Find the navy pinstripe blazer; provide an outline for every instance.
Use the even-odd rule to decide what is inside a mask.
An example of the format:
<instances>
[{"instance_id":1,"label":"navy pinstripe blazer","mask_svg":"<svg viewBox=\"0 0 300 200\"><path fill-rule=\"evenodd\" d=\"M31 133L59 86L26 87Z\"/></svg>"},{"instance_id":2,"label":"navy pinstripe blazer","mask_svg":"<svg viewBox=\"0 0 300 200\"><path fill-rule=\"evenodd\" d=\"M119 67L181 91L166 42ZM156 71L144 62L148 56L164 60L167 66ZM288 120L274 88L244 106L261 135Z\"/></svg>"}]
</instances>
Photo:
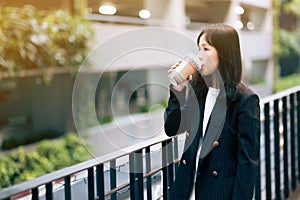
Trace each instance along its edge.
<instances>
[{"instance_id":1,"label":"navy pinstripe blazer","mask_svg":"<svg viewBox=\"0 0 300 200\"><path fill-rule=\"evenodd\" d=\"M259 168L259 148L260 126L260 115L259 98L254 92L241 83L237 87L236 93L230 97L220 94L219 95L209 121L204 138L202 138L202 125L205 101L206 94L201 96L192 95L189 91L187 96L185 91L177 92L170 87L170 97L168 102L168 106L165 111L165 131L168 136L173 136L179 133L186 133L184 149L179 166L176 172L176 176L170 192L172 200L189 200L193 185L195 185L196 200L250 200L253 198L254 190ZM195 170L196 156L199 141L203 142L197 171ZM196 183L194 183L194 177L196 177Z\"/></svg>"}]
</instances>

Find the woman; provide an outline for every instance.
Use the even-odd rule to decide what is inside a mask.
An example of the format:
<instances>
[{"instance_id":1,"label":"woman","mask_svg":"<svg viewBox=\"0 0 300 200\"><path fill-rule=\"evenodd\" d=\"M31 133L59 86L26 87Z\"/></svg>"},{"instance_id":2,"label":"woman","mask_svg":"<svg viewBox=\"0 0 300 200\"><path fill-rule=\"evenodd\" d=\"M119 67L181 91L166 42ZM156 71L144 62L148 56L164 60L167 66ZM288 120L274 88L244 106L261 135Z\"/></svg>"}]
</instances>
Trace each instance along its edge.
<instances>
[{"instance_id":1,"label":"woman","mask_svg":"<svg viewBox=\"0 0 300 200\"><path fill-rule=\"evenodd\" d=\"M199 58L203 64L200 71L178 86L170 85L170 96L165 113L165 122L164 126L166 134L170 136L185 132L186 136L184 150L176 174L175 180L171 188L170 199L186 200L190 199L209 200L252 200L259 167L260 108L258 96L241 82L242 72L242 65L238 33L230 26L223 24L218 24L205 28L199 35L197 41L200 52ZM172 72L180 62L171 67L168 73Z\"/></svg>"}]
</instances>

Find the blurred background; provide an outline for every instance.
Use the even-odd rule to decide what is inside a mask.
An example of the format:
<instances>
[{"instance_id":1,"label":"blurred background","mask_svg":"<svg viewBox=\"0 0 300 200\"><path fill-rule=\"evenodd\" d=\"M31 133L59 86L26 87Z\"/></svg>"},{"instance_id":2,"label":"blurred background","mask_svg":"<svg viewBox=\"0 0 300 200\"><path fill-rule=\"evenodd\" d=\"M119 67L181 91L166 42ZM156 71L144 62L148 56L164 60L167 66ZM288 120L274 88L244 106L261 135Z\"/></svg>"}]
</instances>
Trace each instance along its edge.
<instances>
[{"instance_id":1,"label":"blurred background","mask_svg":"<svg viewBox=\"0 0 300 200\"><path fill-rule=\"evenodd\" d=\"M243 81L248 84L262 97L282 90L300 84L299 67L300 44L299 13L300 0L129 0L55 0L49 1L27 0L1 0L0 5L0 143L1 148L0 159L0 189L8 186L90 158L89 153L80 145L81 141L76 136L76 130L72 114L72 91L77 71L91 50L103 42L123 32L144 27L159 27L171 29L195 40L201 29L209 24L224 23L234 26L239 32L242 49L243 65ZM151 111L151 105L158 104L165 107L168 95L165 91L145 86L136 88L143 80L164 84L168 83L165 77L167 66L149 66L132 70L130 63L122 63L104 72L98 85L95 98L95 107L100 125L112 122L114 117L111 110L112 90L121 77L130 71L118 97L118 101L121 106L129 93L129 113L143 113ZM89 124L89 113L85 113L85 107L90 105L84 105L80 111L85 123L92 127L98 124ZM87 71L86 81L98 75ZM83 92L90 90L87 83L86 88L82 88L82 97L87 95ZM15 170L9 167L13 163L18 163ZM100 70L106 66L94 66ZM43 164L49 167L37 167ZM59 151L62 157L57 158ZM60 163L63 158L66 162Z\"/></svg>"}]
</instances>

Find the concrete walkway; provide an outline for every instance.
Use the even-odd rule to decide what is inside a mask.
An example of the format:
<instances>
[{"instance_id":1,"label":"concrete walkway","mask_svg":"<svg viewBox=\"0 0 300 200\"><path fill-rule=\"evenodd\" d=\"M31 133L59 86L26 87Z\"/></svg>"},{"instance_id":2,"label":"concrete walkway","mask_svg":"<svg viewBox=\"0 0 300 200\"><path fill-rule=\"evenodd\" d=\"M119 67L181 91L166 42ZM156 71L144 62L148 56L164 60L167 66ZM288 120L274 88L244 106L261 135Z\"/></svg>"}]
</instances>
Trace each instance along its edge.
<instances>
[{"instance_id":1,"label":"concrete walkway","mask_svg":"<svg viewBox=\"0 0 300 200\"><path fill-rule=\"evenodd\" d=\"M260 98L266 97L272 94L273 94L273 92L272 88L268 86L254 85L250 85L249 87L255 92L257 93Z\"/></svg>"},{"instance_id":2,"label":"concrete walkway","mask_svg":"<svg viewBox=\"0 0 300 200\"><path fill-rule=\"evenodd\" d=\"M298 184L296 189L293 191L291 191L291 193L289 197L288 196L287 200L300 200L300 184Z\"/></svg>"}]
</instances>

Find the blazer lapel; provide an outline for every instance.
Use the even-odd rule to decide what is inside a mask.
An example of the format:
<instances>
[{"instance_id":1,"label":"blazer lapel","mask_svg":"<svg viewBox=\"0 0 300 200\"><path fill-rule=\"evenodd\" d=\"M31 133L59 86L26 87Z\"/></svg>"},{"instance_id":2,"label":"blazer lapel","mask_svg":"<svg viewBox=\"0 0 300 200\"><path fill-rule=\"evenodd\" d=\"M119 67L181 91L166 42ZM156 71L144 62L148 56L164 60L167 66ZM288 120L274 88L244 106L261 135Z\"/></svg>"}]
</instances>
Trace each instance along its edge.
<instances>
[{"instance_id":1,"label":"blazer lapel","mask_svg":"<svg viewBox=\"0 0 300 200\"><path fill-rule=\"evenodd\" d=\"M224 94L220 94L217 99L216 103L212 111L207 129L206 133L203 140L200 154L200 158L203 158L212 150L214 141L218 140L222 131L224 125L226 114L226 98Z\"/></svg>"}]
</instances>

